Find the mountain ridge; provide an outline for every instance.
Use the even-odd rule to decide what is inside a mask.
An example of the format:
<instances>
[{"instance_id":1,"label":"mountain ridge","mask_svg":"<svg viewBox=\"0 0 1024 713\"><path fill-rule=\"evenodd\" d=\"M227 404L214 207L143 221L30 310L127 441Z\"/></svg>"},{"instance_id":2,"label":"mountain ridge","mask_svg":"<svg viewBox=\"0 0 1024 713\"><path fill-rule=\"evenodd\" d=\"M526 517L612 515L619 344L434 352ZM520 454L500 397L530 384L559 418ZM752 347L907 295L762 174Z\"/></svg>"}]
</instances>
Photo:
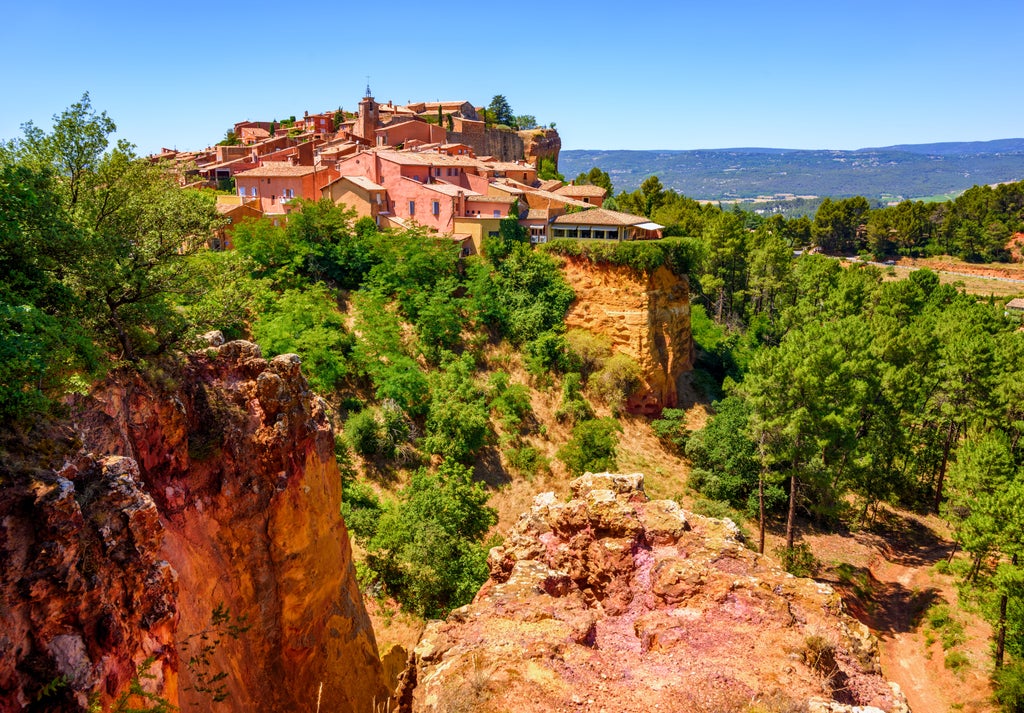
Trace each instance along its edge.
<instances>
[{"instance_id":1,"label":"mountain ridge","mask_svg":"<svg viewBox=\"0 0 1024 713\"><path fill-rule=\"evenodd\" d=\"M1024 179L1024 139L1002 139L993 141L914 144L852 150L824 149L783 149L758 147L688 150L562 150L559 169L569 179L596 166L609 173L616 190L634 191L648 176L657 175L664 186L694 198L709 200L732 200L781 195L825 197L843 197L859 195L881 202L955 195L974 185L1014 181Z\"/></svg>"}]
</instances>

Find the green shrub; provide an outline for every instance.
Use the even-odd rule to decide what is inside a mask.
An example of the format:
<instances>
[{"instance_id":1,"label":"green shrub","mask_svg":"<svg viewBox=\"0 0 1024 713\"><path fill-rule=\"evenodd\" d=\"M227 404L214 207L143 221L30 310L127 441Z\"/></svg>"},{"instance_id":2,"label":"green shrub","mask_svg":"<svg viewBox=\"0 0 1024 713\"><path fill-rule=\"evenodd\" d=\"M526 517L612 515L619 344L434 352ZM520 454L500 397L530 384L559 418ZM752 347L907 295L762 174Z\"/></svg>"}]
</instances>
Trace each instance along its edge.
<instances>
[{"instance_id":1,"label":"green shrub","mask_svg":"<svg viewBox=\"0 0 1024 713\"><path fill-rule=\"evenodd\" d=\"M374 535L367 545L369 566L378 573L392 595L407 608L427 617L442 616L452 609L470 601L488 574L483 536L497 520L496 512L486 505L488 497L482 485L472 481L471 468L446 460L435 474L422 469L413 474L409 486L402 490L397 501L385 505Z\"/></svg>"},{"instance_id":2,"label":"green shrub","mask_svg":"<svg viewBox=\"0 0 1024 713\"><path fill-rule=\"evenodd\" d=\"M677 275L688 275L699 260L700 248L699 241L692 238L667 238L655 241L623 241L619 242L585 241L570 239L555 239L541 246L542 250L557 255L586 259L595 264L608 264L627 267L638 273L651 273L660 266L665 265Z\"/></svg>"},{"instance_id":3,"label":"green shrub","mask_svg":"<svg viewBox=\"0 0 1024 713\"><path fill-rule=\"evenodd\" d=\"M575 426L570 440L559 450L557 455L565 463L571 475L578 476L588 471L594 472L611 471L616 468L616 456L618 441L617 433L623 430L617 419L611 418L584 420Z\"/></svg>"},{"instance_id":4,"label":"green shrub","mask_svg":"<svg viewBox=\"0 0 1024 713\"><path fill-rule=\"evenodd\" d=\"M963 669L969 666L970 661L966 654L962 652L954 650L955 651L949 651L945 656L944 663L945 667L957 673L961 673Z\"/></svg>"},{"instance_id":5,"label":"green shrub","mask_svg":"<svg viewBox=\"0 0 1024 713\"><path fill-rule=\"evenodd\" d=\"M460 358L449 358L440 372L430 375L431 399L426 421L426 436L422 444L428 452L463 462L470 462L483 447L491 434L486 392L475 384L473 378L474 363L470 354L463 354Z\"/></svg>"},{"instance_id":6,"label":"green shrub","mask_svg":"<svg viewBox=\"0 0 1024 713\"><path fill-rule=\"evenodd\" d=\"M611 342L605 335L596 335L588 331L576 329L567 331L565 337L584 382L588 379L591 374L601 369L611 354Z\"/></svg>"},{"instance_id":7,"label":"green shrub","mask_svg":"<svg viewBox=\"0 0 1024 713\"><path fill-rule=\"evenodd\" d=\"M775 550L774 554L787 573L800 577L812 577L818 569L818 563L807 543L796 543L791 550L782 546Z\"/></svg>"},{"instance_id":8,"label":"green shrub","mask_svg":"<svg viewBox=\"0 0 1024 713\"><path fill-rule=\"evenodd\" d=\"M526 369L532 375L544 379L552 373L563 373L578 370L578 364L566 338L564 334L549 331L541 334L526 346Z\"/></svg>"},{"instance_id":9,"label":"green shrub","mask_svg":"<svg viewBox=\"0 0 1024 713\"><path fill-rule=\"evenodd\" d=\"M651 420L651 427L657 437L674 452L682 454L689 436L689 431L686 427L687 419L685 409L663 409L660 419Z\"/></svg>"},{"instance_id":10,"label":"green shrub","mask_svg":"<svg viewBox=\"0 0 1024 713\"><path fill-rule=\"evenodd\" d=\"M516 448L510 448L505 451L507 462L513 469L529 478L541 472L549 469L548 461L537 447L526 445Z\"/></svg>"},{"instance_id":11,"label":"green shrub","mask_svg":"<svg viewBox=\"0 0 1024 713\"><path fill-rule=\"evenodd\" d=\"M375 535L379 518L381 514L381 503L372 488L351 478L342 478L342 502L341 511L347 527L354 534L358 541L365 542Z\"/></svg>"},{"instance_id":12,"label":"green shrub","mask_svg":"<svg viewBox=\"0 0 1024 713\"><path fill-rule=\"evenodd\" d=\"M496 372L489 380L490 406L498 416L503 429L509 433L517 433L521 428L523 424L533 413L530 396L530 391L524 384L508 384L508 376L503 372Z\"/></svg>"},{"instance_id":13,"label":"green shrub","mask_svg":"<svg viewBox=\"0 0 1024 713\"><path fill-rule=\"evenodd\" d=\"M349 416L344 425L343 432L345 440L350 448L360 455L366 458L371 458L379 454L382 445L383 435L381 425L371 409L367 409Z\"/></svg>"},{"instance_id":14,"label":"green shrub","mask_svg":"<svg viewBox=\"0 0 1024 713\"><path fill-rule=\"evenodd\" d=\"M563 378L562 399L555 415L558 422L567 422L577 424L593 418L594 414L592 407L582 394L581 376L577 373L569 373Z\"/></svg>"},{"instance_id":15,"label":"green shrub","mask_svg":"<svg viewBox=\"0 0 1024 713\"><path fill-rule=\"evenodd\" d=\"M996 670L994 677L995 686L994 697L1005 713L1024 713L1024 662L1015 661Z\"/></svg>"},{"instance_id":16,"label":"green shrub","mask_svg":"<svg viewBox=\"0 0 1024 713\"><path fill-rule=\"evenodd\" d=\"M628 355L616 353L607 360L601 370L592 375L588 385L598 394L600 398L616 412L626 404L628 398L639 390L642 385L642 374L639 364Z\"/></svg>"}]
</instances>

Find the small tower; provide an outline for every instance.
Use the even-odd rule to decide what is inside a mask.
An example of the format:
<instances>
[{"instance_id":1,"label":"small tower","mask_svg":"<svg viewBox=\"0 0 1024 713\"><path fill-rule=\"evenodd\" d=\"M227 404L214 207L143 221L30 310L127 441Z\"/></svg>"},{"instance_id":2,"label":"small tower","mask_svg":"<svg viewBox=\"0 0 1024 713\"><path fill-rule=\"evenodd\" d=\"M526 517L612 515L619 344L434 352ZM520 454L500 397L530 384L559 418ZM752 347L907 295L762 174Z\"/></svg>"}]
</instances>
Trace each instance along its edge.
<instances>
[{"instance_id":1,"label":"small tower","mask_svg":"<svg viewBox=\"0 0 1024 713\"><path fill-rule=\"evenodd\" d=\"M374 138L374 133L378 125L378 104L375 102L371 93L369 84L367 84L364 98L360 101L358 111L358 117L354 129L354 133L359 136L372 142Z\"/></svg>"}]
</instances>

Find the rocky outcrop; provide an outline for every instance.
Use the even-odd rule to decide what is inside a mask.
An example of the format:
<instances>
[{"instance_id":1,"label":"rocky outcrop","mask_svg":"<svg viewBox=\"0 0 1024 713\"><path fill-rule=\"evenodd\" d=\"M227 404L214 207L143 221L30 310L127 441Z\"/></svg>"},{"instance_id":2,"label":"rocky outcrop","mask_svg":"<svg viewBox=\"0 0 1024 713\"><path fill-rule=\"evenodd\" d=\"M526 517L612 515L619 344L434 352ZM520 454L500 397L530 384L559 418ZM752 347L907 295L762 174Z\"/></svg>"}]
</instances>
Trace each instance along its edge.
<instances>
[{"instance_id":1,"label":"rocky outcrop","mask_svg":"<svg viewBox=\"0 0 1024 713\"><path fill-rule=\"evenodd\" d=\"M340 516L340 478L333 454L333 438L323 402L310 392L294 354L264 360L253 343L231 342L191 356L178 368L152 373L148 382L135 375L115 379L74 406L74 422L85 449L58 472L21 473L5 484L0 502L0 565L3 569L0 646L0 710L83 710L90 693L109 703L134 679L168 702L189 710L213 710L213 699L226 696L215 710L234 711L369 711L387 697L372 630L357 588L348 536Z\"/></svg>"},{"instance_id":2,"label":"rocky outcrop","mask_svg":"<svg viewBox=\"0 0 1024 713\"><path fill-rule=\"evenodd\" d=\"M577 295L564 322L569 329L582 329L609 337L614 350L628 355L639 363L643 377L643 387L629 399L628 408L634 412L650 414L678 404L678 378L693 367L693 344L690 325L689 283L686 277L677 275L662 265L647 275L626 267L594 263L586 259L569 258L563 268L563 273Z\"/></svg>"},{"instance_id":3,"label":"rocky outcrop","mask_svg":"<svg viewBox=\"0 0 1024 713\"><path fill-rule=\"evenodd\" d=\"M525 160L539 168L538 160L542 158L547 159L553 162L553 168L557 171L561 143L559 133L554 129L531 129L517 132L523 143Z\"/></svg>"},{"instance_id":4,"label":"rocky outcrop","mask_svg":"<svg viewBox=\"0 0 1024 713\"><path fill-rule=\"evenodd\" d=\"M907 712L901 693L881 679L875 640L863 626L844 614L840 597L826 585L786 574L772 561L745 548L735 524L685 513L673 501L649 501L643 493L642 475L587 474L572 483L573 499L560 503L551 492L540 496L488 558L492 575L471 604L454 611L446 621L431 624L415 650L402 693L403 711L590 711L696 713L708 711L783 710Z\"/></svg>"}]
</instances>

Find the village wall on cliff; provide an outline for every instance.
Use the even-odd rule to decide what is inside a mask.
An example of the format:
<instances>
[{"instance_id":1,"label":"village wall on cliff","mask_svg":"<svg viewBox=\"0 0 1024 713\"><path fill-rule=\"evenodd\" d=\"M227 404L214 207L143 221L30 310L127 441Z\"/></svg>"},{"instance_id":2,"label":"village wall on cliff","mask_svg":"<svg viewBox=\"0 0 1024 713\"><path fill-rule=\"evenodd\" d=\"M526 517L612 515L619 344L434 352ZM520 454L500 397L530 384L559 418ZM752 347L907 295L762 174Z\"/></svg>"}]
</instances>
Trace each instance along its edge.
<instances>
[{"instance_id":1,"label":"village wall on cliff","mask_svg":"<svg viewBox=\"0 0 1024 713\"><path fill-rule=\"evenodd\" d=\"M678 275L662 265L650 272L641 272L627 267L593 262L585 258L566 258L563 273L577 295L565 319L566 328L585 330L608 337L613 349L632 357L641 367L643 382L641 389L629 399L628 409L636 413L654 414L666 407L674 407L679 403L678 384L680 376L693 369L694 351L690 321L690 292L687 277Z\"/></svg>"},{"instance_id":2,"label":"village wall on cliff","mask_svg":"<svg viewBox=\"0 0 1024 713\"><path fill-rule=\"evenodd\" d=\"M186 710L211 710L210 677L226 674L217 684L228 695L216 710L278 712L304 710L367 712L387 697L372 629L358 590L347 532L340 516L340 480L324 403L310 392L294 354L263 360L256 344L233 342L187 357L181 367L149 382L134 374L114 378L74 405L74 425L83 448L56 469L5 474L0 503L0 625L0 712L22 710L81 711L93 695L108 703L126 689L141 663L151 660L142 683L162 698ZM218 638L204 662L189 661L200 649L204 631ZM214 620L215 609L241 628L231 637Z\"/></svg>"}]
</instances>

